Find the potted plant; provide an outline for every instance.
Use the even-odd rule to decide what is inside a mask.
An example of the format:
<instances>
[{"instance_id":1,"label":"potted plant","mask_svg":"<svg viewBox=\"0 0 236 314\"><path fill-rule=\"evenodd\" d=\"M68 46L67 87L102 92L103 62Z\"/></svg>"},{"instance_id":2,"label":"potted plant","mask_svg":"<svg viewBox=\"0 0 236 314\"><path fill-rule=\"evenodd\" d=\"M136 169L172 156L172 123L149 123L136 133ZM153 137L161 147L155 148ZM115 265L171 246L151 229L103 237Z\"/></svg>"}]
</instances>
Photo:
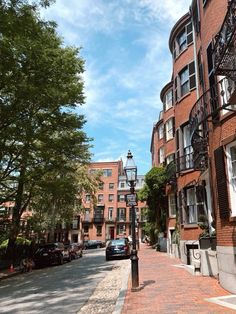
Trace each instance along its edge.
<instances>
[{"instance_id":1,"label":"potted plant","mask_svg":"<svg viewBox=\"0 0 236 314\"><path fill-rule=\"evenodd\" d=\"M200 215L198 224L199 226L203 231L199 236L199 241L200 249L207 249L211 248L212 250L216 250L216 239L215 232L210 233L209 223L207 218L206 215Z\"/></svg>"}]
</instances>

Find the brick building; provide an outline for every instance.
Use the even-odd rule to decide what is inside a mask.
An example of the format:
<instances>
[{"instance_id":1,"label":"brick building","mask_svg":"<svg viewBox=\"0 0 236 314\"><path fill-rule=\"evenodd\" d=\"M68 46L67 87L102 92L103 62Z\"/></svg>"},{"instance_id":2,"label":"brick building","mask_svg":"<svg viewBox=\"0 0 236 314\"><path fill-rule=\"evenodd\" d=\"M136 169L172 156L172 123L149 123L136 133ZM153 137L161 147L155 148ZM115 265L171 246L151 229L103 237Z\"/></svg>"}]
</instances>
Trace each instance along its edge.
<instances>
[{"instance_id":1,"label":"brick building","mask_svg":"<svg viewBox=\"0 0 236 314\"><path fill-rule=\"evenodd\" d=\"M82 230L81 234L82 240L99 240L106 241L110 239L114 239L118 237L131 235L131 210L126 205L125 195L130 193L129 188L126 182L126 178L124 172L122 160L118 161L110 162L97 162L91 163L89 167L90 171L102 170L103 174L101 178L102 182L96 194L97 202L96 206L92 206L91 197L88 193L84 198L84 203L85 213L81 215ZM145 220L145 203L139 201L135 212L137 217L136 228L137 235L140 239L143 234L142 227ZM144 175L137 175L136 192L142 188L144 184Z\"/></svg>"},{"instance_id":2,"label":"brick building","mask_svg":"<svg viewBox=\"0 0 236 314\"><path fill-rule=\"evenodd\" d=\"M168 217L167 221L168 253L177 255L186 264L193 273L199 268L203 275L219 275L221 286L236 294L236 266L235 262L236 244L236 144L236 95L235 91L236 71L235 31L236 25L236 1L218 0L193 0L189 12L179 19L172 29L169 38L169 46L173 61L171 81L163 87L160 95L163 107L159 121L154 125L151 144L152 161L155 166L165 163L169 169L170 179L166 189L168 200ZM216 251L212 245L203 247L203 241L200 236L203 231L211 236L211 245L214 241L213 233L216 233Z\"/></svg>"}]
</instances>

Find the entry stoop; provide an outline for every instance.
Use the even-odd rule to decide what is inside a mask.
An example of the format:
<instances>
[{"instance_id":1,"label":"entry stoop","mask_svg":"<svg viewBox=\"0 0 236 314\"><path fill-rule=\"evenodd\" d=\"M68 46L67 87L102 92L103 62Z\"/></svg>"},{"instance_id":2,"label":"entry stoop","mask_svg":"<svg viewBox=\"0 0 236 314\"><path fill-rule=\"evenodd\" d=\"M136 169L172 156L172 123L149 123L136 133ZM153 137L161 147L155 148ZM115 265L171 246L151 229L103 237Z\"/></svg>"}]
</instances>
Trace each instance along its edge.
<instances>
[{"instance_id":1,"label":"entry stoop","mask_svg":"<svg viewBox=\"0 0 236 314\"><path fill-rule=\"evenodd\" d=\"M193 261L193 265L184 265L184 267L191 275L195 276L199 276L201 275L200 266L200 261L196 260L197 261Z\"/></svg>"}]
</instances>

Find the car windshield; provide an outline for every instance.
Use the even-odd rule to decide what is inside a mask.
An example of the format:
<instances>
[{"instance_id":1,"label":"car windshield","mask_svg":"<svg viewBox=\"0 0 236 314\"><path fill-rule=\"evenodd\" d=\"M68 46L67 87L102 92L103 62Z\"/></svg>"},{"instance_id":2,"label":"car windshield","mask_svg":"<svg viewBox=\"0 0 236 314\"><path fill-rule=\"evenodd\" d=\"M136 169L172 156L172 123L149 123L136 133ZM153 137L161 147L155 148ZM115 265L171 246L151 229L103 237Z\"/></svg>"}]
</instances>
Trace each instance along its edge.
<instances>
[{"instance_id":1,"label":"car windshield","mask_svg":"<svg viewBox=\"0 0 236 314\"><path fill-rule=\"evenodd\" d=\"M112 240L110 243L110 245L124 245L125 244L125 240L124 239L121 239L117 240Z\"/></svg>"}]
</instances>

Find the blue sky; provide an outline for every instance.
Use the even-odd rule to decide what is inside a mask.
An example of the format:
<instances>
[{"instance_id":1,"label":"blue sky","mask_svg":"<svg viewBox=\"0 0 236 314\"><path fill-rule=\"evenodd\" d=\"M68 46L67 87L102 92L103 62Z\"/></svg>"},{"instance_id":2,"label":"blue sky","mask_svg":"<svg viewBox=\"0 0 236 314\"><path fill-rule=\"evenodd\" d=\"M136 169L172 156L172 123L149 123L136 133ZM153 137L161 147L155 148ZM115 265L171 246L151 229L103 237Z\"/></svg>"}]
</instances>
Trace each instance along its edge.
<instances>
[{"instance_id":1,"label":"blue sky","mask_svg":"<svg viewBox=\"0 0 236 314\"><path fill-rule=\"evenodd\" d=\"M43 13L46 19L55 20L58 25L58 32L63 38L65 44L71 46L82 47L81 55L85 61L85 71L84 75L86 104L78 108L78 112L85 115L87 122L84 129L89 137L94 138L92 151L93 155L93 161L113 161L122 158L125 164L127 152L130 149L134 156L135 162L138 168L138 174L144 174L151 169L151 161L150 146L153 123L158 120L159 112L161 108L160 93L163 86L171 80L172 59L168 47L169 32L177 20L188 11L192 0L58 0L52 6Z\"/></svg>"}]
</instances>

